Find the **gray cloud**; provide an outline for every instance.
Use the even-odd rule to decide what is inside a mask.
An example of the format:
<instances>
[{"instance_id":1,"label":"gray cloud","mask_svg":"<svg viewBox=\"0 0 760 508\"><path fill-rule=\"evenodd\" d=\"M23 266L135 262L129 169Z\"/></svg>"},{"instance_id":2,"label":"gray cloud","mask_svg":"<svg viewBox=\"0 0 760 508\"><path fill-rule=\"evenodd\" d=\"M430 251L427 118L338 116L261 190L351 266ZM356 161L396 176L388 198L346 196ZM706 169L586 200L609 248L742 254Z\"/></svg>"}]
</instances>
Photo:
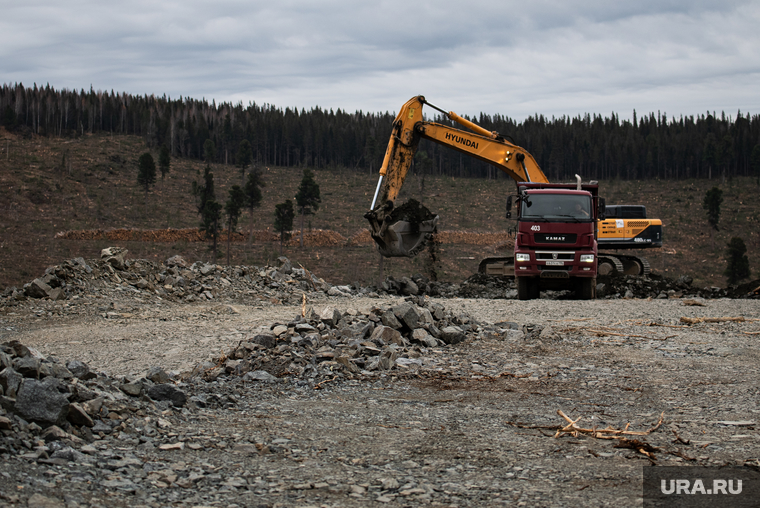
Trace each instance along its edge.
<instances>
[{"instance_id":1,"label":"gray cloud","mask_svg":"<svg viewBox=\"0 0 760 508\"><path fill-rule=\"evenodd\" d=\"M617 112L627 118L634 108L641 113L660 110L672 115L702 113L707 110L758 112L760 105L756 84L760 75L759 37L760 7L753 1L648 1L622 4L599 1L492 2L423 1L414 3L390 0L370 4L341 1L289 1L163 2L133 1L115 5L87 0L60 3L43 0L32 4L7 6L0 24L0 81L74 88L89 88L201 98L274 104L279 107L317 107L372 111L395 111L407 98L420 93L441 106L464 114L501 113L520 119L535 113L551 116Z\"/></svg>"}]
</instances>

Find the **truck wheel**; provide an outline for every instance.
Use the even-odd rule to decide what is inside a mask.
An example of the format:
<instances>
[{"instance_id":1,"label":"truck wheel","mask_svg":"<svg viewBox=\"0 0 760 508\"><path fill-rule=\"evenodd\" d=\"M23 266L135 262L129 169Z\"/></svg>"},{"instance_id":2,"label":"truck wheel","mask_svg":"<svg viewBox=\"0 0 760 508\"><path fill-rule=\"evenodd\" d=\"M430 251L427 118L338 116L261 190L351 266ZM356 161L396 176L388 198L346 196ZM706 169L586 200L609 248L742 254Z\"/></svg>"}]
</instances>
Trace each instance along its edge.
<instances>
[{"instance_id":1,"label":"truck wheel","mask_svg":"<svg viewBox=\"0 0 760 508\"><path fill-rule=\"evenodd\" d=\"M539 279L535 278L531 278L530 280L531 282L529 291L530 299L539 299L540 297L540 288Z\"/></svg>"},{"instance_id":2,"label":"truck wheel","mask_svg":"<svg viewBox=\"0 0 760 508\"><path fill-rule=\"evenodd\" d=\"M596 295L596 278L583 278L578 281L577 291L577 295L579 299L584 300L590 300L595 299Z\"/></svg>"},{"instance_id":3,"label":"truck wheel","mask_svg":"<svg viewBox=\"0 0 760 508\"><path fill-rule=\"evenodd\" d=\"M516 277L518 296L518 300L530 300L538 297L540 295L537 294L538 284L534 281L532 277Z\"/></svg>"}]
</instances>

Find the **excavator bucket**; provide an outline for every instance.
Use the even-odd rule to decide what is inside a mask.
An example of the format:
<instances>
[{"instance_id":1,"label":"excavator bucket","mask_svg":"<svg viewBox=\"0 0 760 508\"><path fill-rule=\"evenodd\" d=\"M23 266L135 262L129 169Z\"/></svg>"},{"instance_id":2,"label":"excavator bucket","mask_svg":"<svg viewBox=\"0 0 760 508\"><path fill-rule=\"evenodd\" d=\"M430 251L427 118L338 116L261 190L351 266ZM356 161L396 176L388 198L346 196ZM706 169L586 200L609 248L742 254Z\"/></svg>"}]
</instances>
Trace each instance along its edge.
<instances>
[{"instance_id":1,"label":"excavator bucket","mask_svg":"<svg viewBox=\"0 0 760 508\"><path fill-rule=\"evenodd\" d=\"M438 216L433 214L425 207L415 200L411 199L400 207L393 208L388 214L386 210L377 210L368 212L365 216L370 221L370 232L373 239L376 243L379 251L385 257L413 257L424 248L437 230Z\"/></svg>"}]
</instances>

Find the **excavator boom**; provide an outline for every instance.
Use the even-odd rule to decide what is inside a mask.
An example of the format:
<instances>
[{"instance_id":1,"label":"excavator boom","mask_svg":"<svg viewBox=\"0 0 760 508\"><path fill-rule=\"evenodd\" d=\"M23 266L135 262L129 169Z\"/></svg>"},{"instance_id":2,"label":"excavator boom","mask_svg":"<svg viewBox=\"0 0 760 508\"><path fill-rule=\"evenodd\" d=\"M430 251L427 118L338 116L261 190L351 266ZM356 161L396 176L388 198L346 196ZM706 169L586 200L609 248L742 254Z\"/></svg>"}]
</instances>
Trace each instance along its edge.
<instances>
[{"instance_id":1,"label":"excavator boom","mask_svg":"<svg viewBox=\"0 0 760 508\"><path fill-rule=\"evenodd\" d=\"M531 153L508 141L497 132L488 130L450 111L446 111L426 101L425 97L417 95L403 105L395 119L370 211L364 215L369 220L371 236L384 257L412 257L422 250L437 229L438 217L414 199L398 207L396 201L415 156L420 139L427 139L458 151L497 167L517 182L550 183ZM607 219L601 218L598 223L598 243L600 249L622 249L662 247L662 222L657 219L647 219L642 206L609 206L610 215ZM637 274L649 273L650 267L644 258L607 253L599 256L599 272L603 275L614 273ZM512 258L492 258L481 261L480 272L511 275L513 267ZM424 120L422 111L425 104L467 130Z\"/></svg>"},{"instance_id":2,"label":"excavator boom","mask_svg":"<svg viewBox=\"0 0 760 508\"><path fill-rule=\"evenodd\" d=\"M522 148L507 141L497 133L488 131L453 112L447 112L427 102L423 96L416 96L405 103L394 120L391 136L380 171L380 175L370 211L365 216L370 224L370 232L382 255L388 257L410 257L417 254L436 230L438 217L414 200L397 208L395 202L413 161L420 139L425 138L447 146L498 167L516 181L549 183L546 177L531 154ZM452 120L475 132L469 132L444 125L425 121L422 114L422 107L426 104L443 113Z\"/></svg>"}]
</instances>

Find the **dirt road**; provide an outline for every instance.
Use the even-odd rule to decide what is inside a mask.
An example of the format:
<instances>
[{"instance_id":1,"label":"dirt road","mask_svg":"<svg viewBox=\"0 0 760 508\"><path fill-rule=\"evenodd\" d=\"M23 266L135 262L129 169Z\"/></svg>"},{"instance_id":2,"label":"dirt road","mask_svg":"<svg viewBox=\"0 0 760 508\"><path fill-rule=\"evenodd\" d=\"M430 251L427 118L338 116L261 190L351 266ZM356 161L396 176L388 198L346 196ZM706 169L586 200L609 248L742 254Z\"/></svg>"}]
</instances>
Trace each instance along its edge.
<instances>
[{"instance_id":1,"label":"dirt road","mask_svg":"<svg viewBox=\"0 0 760 508\"><path fill-rule=\"evenodd\" d=\"M680 300L535 301L442 299L446 308L462 308L483 323L512 322L518 331L429 350L420 370L403 373L392 371L371 378L324 385L318 390L286 381L262 384L233 377L179 385L202 404L161 412L168 425L148 431L150 417L129 416L122 431L94 441L89 462L53 467L11 455L1 455L9 467L0 479L0 503L29 504L34 494L67 506L161 506L474 506L641 505L641 467L656 465L760 465L759 409L758 405L760 306L756 300L705 300L691 306ZM21 306L0 317L0 341L14 339L62 359L77 358L112 374L142 373L154 364L180 372L234 345L260 327L291 320L301 307L272 305L192 304L141 305L134 302L113 302L91 312L74 305L49 314ZM581 432L554 438L558 426L567 426L558 409L583 428L610 428L651 433L629 437L648 443L648 454L620 446L621 440L596 439ZM391 304L391 300L363 298L324 299L310 302L315 308L330 303L343 311ZM96 467L113 459L134 460L131 466ZM686 325L679 318L720 318Z\"/></svg>"}]
</instances>

